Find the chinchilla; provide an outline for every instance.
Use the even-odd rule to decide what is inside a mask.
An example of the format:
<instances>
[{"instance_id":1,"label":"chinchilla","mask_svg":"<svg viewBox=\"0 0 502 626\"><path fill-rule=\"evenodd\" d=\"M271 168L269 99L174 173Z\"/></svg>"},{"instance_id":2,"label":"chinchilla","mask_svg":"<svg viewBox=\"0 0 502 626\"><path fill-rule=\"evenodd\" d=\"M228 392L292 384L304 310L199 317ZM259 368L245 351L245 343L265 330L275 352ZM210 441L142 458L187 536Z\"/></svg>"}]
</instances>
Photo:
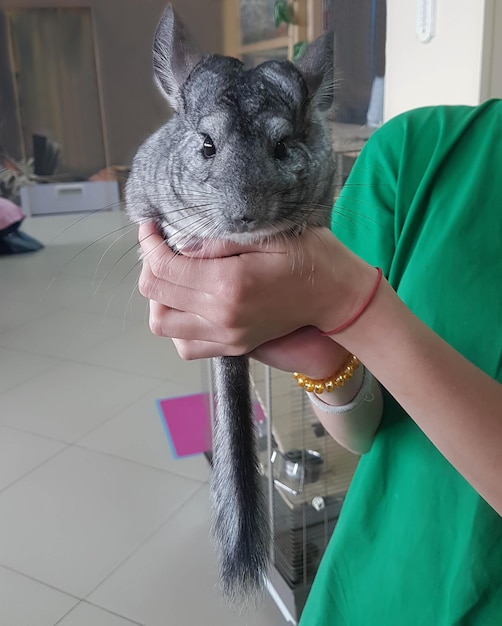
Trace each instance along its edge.
<instances>
[{"instance_id":1,"label":"chinchilla","mask_svg":"<svg viewBox=\"0 0 502 626\"><path fill-rule=\"evenodd\" d=\"M168 6L157 29L153 50L154 74L174 112L172 118L140 147L134 159L126 190L127 211L134 222L154 221L170 247L176 251L200 246L200 242L223 239L246 243L278 236L297 236L306 225L328 225L334 192L334 159L325 117L332 103L333 63L333 40L329 33L309 44L296 64L289 61L269 61L248 70L239 60L223 56L202 54L192 42L172 7ZM213 532L219 557L222 590L229 598L240 601L262 590L266 579L270 546L269 518L262 487L252 412L248 356L214 358L214 385L216 392L216 412L213 428L212 480Z\"/></svg>"}]
</instances>

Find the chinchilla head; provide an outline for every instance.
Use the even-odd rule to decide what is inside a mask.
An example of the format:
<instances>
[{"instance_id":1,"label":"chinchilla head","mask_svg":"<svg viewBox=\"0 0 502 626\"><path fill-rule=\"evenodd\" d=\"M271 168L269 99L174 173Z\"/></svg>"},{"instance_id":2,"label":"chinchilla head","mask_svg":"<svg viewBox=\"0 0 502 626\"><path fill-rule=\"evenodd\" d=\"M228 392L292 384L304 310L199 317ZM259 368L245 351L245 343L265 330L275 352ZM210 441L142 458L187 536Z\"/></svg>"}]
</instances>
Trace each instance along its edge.
<instances>
[{"instance_id":1,"label":"chinchilla head","mask_svg":"<svg viewBox=\"0 0 502 626\"><path fill-rule=\"evenodd\" d=\"M268 61L253 69L246 69L240 61L229 57L201 54L191 42L180 20L169 5L156 32L154 47L154 67L156 79L174 111L171 120L144 143L135 157L127 187L127 208L134 221L155 220L171 246L178 249L196 245L203 239L228 239L246 242L283 232L296 232L306 223L323 225L328 223L333 196L334 164L329 133L324 123L325 111L329 108L333 71L332 35L325 35L309 45L297 64L286 61Z\"/></svg>"}]
</instances>

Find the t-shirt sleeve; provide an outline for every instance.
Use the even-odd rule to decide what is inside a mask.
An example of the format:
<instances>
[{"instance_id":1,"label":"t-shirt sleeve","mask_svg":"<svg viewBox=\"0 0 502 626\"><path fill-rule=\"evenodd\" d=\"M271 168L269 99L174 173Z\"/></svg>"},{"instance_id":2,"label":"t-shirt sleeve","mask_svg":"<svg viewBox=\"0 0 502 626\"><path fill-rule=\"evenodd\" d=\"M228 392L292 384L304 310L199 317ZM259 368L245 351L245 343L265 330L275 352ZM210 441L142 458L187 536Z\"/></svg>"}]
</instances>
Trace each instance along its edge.
<instances>
[{"instance_id":1,"label":"t-shirt sleeve","mask_svg":"<svg viewBox=\"0 0 502 626\"><path fill-rule=\"evenodd\" d=\"M394 223L400 150L403 142L403 125L400 119L396 117L373 134L357 159L349 176L334 206L331 225L333 233L352 251L372 265L381 267L387 277L394 253L396 236Z\"/></svg>"},{"instance_id":2,"label":"t-shirt sleeve","mask_svg":"<svg viewBox=\"0 0 502 626\"><path fill-rule=\"evenodd\" d=\"M491 101L480 107L452 106L448 107L425 107L409 111L393 118L373 134L358 158L334 206L331 228L335 235L354 252L372 265L381 267L388 278L391 273L399 274L424 223L424 215L428 208L430 195L437 186L437 179L445 163L449 162L451 153L472 154L472 145L479 146L479 139L474 131L488 127L491 137L493 127L499 123L498 104ZM459 151L456 146L461 141L470 143ZM486 117L485 123L480 123L479 117Z\"/></svg>"}]
</instances>

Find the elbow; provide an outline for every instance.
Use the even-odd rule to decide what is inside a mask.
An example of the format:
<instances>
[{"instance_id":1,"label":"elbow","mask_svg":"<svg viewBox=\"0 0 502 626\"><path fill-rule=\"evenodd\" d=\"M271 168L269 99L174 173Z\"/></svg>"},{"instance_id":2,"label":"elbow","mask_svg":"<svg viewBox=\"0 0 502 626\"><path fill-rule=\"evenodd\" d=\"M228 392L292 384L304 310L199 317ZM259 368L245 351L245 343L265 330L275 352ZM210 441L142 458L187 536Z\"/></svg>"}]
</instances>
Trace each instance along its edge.
<instances>
[{"instance_id":1,"label":"elbow","mask_svg":"<svg viewBox=\"0 0 502 626\"><path fill-rule=\"evenodd\" d=\"M376 435L377 427L373 432L359 433L354 434L350 433L331 432L327 429L330 435L336 440L338 444L356 455L361 456L370 452Z\"/></svg>"}]
</instances>

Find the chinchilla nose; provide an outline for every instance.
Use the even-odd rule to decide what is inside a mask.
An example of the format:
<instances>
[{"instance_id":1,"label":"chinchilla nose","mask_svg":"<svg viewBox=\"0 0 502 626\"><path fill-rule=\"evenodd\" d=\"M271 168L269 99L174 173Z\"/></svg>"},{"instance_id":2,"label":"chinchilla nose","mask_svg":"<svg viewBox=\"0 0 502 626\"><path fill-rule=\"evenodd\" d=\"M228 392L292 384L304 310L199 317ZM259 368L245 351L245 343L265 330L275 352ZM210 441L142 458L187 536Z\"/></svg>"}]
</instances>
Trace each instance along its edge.
<instances>
[{"instance_id":1,"label":"chinchilla nose","mask_svg":"<svg viewBox=\"0 0 502 626\"><path fill-rule=\"evenodd\" d=\"M254 218L246 215L245 215L241 217L239 221L244 225L248 225L252 224L255 221Z\"/></svg>"},{"instance_id":2,"label":"chinchilla nose","mask_svg":"<svg viewBox=\"0 0 502 626\"><path fill-rule=\"evenodd\" d=\"M246 232L251 230L255 227L256 220L254 217L247 215L243 215L233 218L232 222L232 226L235 230L235 232Z\"/></svg>"}]
</instances>

